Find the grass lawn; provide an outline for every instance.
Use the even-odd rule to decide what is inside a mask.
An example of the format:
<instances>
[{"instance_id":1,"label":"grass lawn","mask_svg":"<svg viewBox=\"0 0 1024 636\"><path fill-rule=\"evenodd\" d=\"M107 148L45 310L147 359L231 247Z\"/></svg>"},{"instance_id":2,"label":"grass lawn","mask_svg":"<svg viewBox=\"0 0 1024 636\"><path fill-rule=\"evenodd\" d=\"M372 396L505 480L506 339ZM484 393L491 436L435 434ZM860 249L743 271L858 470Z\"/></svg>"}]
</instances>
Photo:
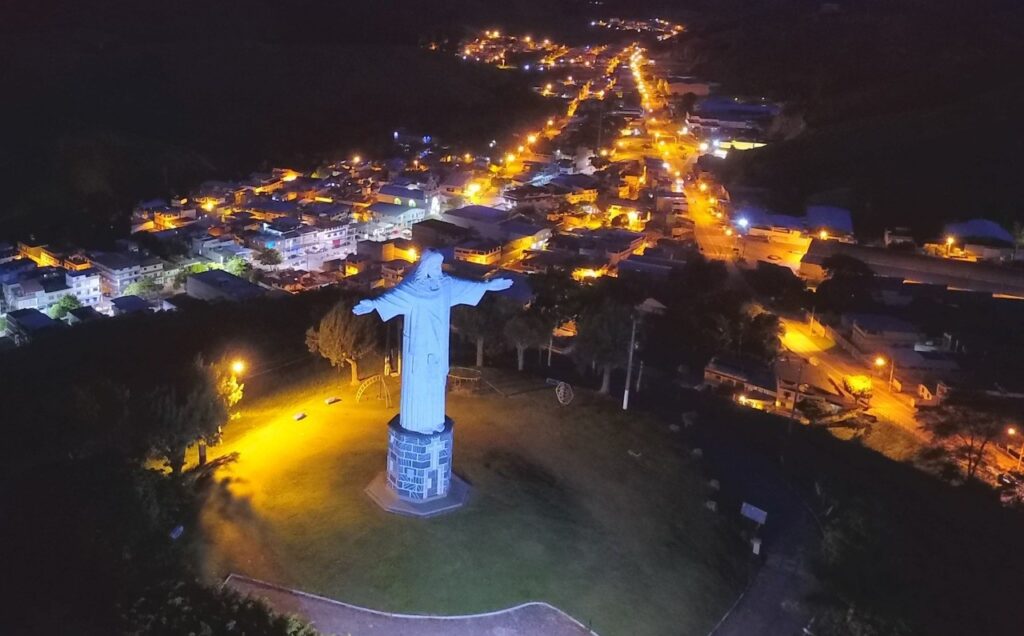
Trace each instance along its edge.
<instances>
[{"instance_id":1,"label":"grass lawn","mask_svg":"<svg viewBox=\"0 0 1024 636\"><path fill-rule=\"evenodd\" d=\"M579 390L572 406L560 407L550 389L507 398L496 395L450 395L448 412L455 420L455 470L474 486L468 507L435 519L415 521L379 511L362 490L385 465L386 422L395 411L372 399L356 405L353 393L333 375L314 379L244 405L242 417L230 424L216 454L238 452L238 460L220 470L230 481L222 496L210 498L202 519L206 538L201 557L208 576L221 577L232 571L373 608L401 612L448 614L490 611L530 600L543 600L558 606L602 634L706 634L737 596L747 576L745 549L727 524L703 507L705 488L700 474L664 423L631 413L627 417L612 403ZM344 401L328 407L323 399L338 394ZM291 415L304 410L308 418L296 423Z\"/></svg>"}]
</instances>

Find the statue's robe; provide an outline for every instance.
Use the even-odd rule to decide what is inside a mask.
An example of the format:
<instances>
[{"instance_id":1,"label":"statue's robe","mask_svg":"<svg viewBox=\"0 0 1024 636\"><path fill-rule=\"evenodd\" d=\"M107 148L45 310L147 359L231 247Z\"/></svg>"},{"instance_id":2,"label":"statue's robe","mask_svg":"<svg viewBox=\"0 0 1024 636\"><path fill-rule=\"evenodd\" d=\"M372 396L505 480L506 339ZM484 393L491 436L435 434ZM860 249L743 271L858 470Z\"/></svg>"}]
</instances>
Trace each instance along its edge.
<instances>
[{"instance_id":1,"label":"statue's robe","mask_svg":"<svg viewBox=\"0 0 1024 636\"><path fill-rule=\"evenodd\" d=\"M461 304L476 306L487 290L487 284L445 276L438 280L411 276L390 291L372 301L382 320L387 321L399 314L404 315L400 412L400 425L407 430L423 433L432 433L442 430L445 420L445 394L449 365L450 307Z\"/></svg>"}]
</instances>

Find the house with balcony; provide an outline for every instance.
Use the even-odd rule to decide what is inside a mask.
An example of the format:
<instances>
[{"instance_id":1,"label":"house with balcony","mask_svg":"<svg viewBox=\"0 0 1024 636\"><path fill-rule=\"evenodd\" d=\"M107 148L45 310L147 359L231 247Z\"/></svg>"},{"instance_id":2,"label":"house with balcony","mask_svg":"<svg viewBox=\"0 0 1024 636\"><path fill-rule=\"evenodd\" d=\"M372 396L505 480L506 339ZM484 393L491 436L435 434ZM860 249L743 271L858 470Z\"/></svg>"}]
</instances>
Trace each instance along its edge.
<instances>
[{"instance_id":1,"label":"house with balcony","mask_svg":"<svg viewBox=\"0 0 1024 636\"><path fill-rule=\"evenodd\" d=\"M356 250L354 237L349 234L349 224L337 222L327 223L317 226L306 225L295 218L285 217L264 223L259 232L247 238L248 246L258 250L275 250L281 255L282 261L280 265L284 269L321 270L324 262L345 257Z\"/></svg>"},{"instance_id":2,"label":"house with balcony","mask_svg":"<svg viewBox=\"0 0 1024 636\"><path fill-rule=\"evenodd\" d=\"M94 306L100 303L102 297L100 289L100 276L94 269L70 271L55 267L45 267L34 269L26 272L16 279L2 284L4 303L7 311L22 309L36 309L46 312L64 296L74 296L82 305Z\"/></svg>"},{"instance_id":3,"label":"house with balcony","mask_svg":"<svg viewBox=\"0 0 1024 636\"><path fill-rule=\"evenodd\" d=\"M133 283L145 278L150 278L158 282L163 278L164 264L162 260L154 256L139 253L117 252L94 252L89 255L94 267L100 276L101 293L105 296L112 297L118 297L124 295L126 288Z\"/></svg>"}]
</instances>

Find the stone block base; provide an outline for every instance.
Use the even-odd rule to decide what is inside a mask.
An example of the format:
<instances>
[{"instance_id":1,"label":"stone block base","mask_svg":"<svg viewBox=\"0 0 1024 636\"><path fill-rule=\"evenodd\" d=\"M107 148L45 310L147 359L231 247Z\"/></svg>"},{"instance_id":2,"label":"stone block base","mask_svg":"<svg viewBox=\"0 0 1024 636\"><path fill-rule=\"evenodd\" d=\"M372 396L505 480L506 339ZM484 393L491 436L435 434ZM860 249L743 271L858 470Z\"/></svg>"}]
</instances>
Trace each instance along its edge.
<instances>
[{"instance_id":1,"label":"stone block base","mask_svg":"<svg viewBox=\"0 0 1024 636\"><path fill-rule=\"evenodd\" d=\"M453 420L446 418L442 431L426 434L409 431L401 427L397 415L388 424L388 450L386 471L378 475L366 489L366 493L383 509L393 513L419 517L429 517L449 511L462 506L469 496L469 485L452 473L453 443Z\"/></svg>"},{"instance_id":2,"label":"stone block base","mask_svg":"<svg viewBox=\"0 0 1024 636\"><path fill-rule=\"evenodd\" d=\"M400 426L399 417L395 416L388 425L387 484L399 497L416 503L446 496L450 487L452 463L453 439L453 421L446 417L442 430L434 433L421 433L409 431Z\"/></svg>"},{"instance_id":3,"label":"stone block base","mask_svg":"<svg viewBox=\"0 0 1024 636\"><path fill-rule=\"evenodd\" d=\"M388 483L387 474L381 471L371 482L364 491L379 507L388 512L405 516L427 518L450 512L463 506L468 500L470 492L470 485L456 475L451 475L449 491L445 496L423 501L411 501L398 496Z\"/></svg>"}]
</instances>

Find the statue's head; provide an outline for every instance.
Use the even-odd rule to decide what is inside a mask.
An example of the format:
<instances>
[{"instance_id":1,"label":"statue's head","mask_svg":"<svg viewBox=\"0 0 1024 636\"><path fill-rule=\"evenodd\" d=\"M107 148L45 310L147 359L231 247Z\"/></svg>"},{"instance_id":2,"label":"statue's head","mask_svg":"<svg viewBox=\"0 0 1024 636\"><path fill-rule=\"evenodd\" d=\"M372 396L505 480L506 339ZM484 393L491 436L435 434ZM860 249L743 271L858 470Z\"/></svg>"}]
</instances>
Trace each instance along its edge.
<instances>
[{"instance_id":1,"label":"statue's head","mask_svg":"<svg viewBox=\"0 0 1024 636\"><path fill-rule=\"evenodd\" d=\"M440 280L443 275L442 269L443 255L433 249L429 249L424 251L416 268L414 275L415 279L420 280L426 279L431 280Z\"/></svg>"}]
</instances>

